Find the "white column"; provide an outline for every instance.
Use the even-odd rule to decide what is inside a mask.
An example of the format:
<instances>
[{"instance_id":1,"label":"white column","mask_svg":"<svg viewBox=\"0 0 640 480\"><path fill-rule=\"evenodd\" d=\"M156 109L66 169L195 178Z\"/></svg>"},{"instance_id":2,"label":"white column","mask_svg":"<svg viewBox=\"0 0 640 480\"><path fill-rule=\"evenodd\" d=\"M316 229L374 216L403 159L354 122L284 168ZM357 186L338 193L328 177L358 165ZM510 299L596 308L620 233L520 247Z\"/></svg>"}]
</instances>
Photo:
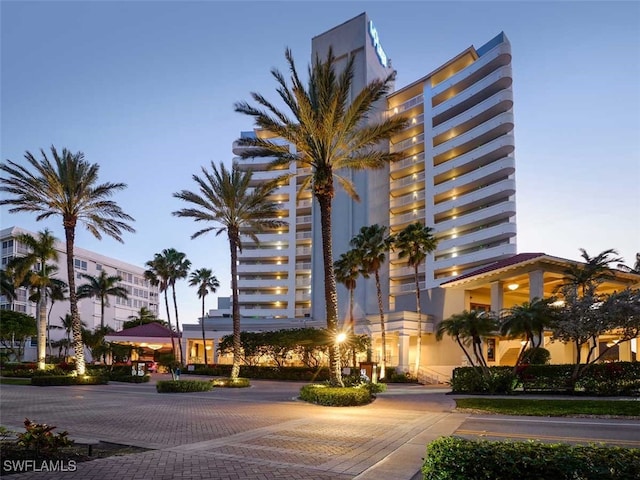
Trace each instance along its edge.
<instances>
[{"instance_id":1,"label":"white column","mask_svg":"<svg viewBox=\"0 0 640 480\"><path fill-rule=\"evenodd\" d=\"M503 308L503 282L501 281L491 282L491 311L495 313L499 315Z\"/></svg>"},{"instance_id":2,"label":"white column","mask_svg":"<svg viewBox=\"0 0 640 480\"><path fill-rule=\"evenodd\" d=\"M399 361L398 370L404 372L410 371L409 355L410 343L410 336L404 333L400 333L398 340L398 363Z\"/></svg>"},{"instance_id":3,"label":"white column","mask_svg":"<svg viewBox=\"0 0 640 480\"><path fill-rule=\"evenodd\" d=\"M541 299L544 297L544 271L540 270L536 270L529 273L529 299L530 301L537 297Z\"/></svg>"}]
</instances>

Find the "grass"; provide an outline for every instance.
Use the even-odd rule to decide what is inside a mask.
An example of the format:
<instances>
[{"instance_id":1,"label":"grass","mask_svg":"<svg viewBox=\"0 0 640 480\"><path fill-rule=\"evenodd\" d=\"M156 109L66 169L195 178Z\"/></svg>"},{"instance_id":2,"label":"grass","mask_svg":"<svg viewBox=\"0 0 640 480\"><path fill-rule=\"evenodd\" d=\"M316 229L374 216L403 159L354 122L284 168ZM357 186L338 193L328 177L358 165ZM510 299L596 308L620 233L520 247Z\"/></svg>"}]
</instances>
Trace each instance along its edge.
<instances>
[{"instance_id":1,"label":"grass","mask_svg":"<svg viewBox=\"0 0 640 480\"><path fill-rule=\"evenodd\" d=\"M463 398L455 400L457 408L478 410L497 414L535 416L571 416L584 415L607 416L640 416L640 400L567 400L545 399L538 400L534 399L501 399L479 398Z\"/></svg>"},{"instance_id":2,"label":"grass","mask_svg":"<svg viewBox=\"0 0 640 480\"><path fill-rule=\"evenodd\" d=\"M18 378L2 377L4 378L0 378L0 384L11 385L31 385L31 379L29 378Z\"/></svg>"}]
</instances>

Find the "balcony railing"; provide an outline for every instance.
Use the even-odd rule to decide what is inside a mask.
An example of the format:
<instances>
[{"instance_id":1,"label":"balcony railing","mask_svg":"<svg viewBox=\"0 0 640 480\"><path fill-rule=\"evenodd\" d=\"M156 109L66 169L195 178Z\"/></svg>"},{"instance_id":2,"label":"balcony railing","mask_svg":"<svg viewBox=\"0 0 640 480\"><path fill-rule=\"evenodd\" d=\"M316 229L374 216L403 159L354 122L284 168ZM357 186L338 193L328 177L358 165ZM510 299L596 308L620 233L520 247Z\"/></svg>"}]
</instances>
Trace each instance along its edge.
<instances>
[{"instance_id":1,"label":"balcony railing","mask_svg":"<svg viewBox=\"0 0 640 480\"><path fill-rule=\"evenodd\" d=\"M404 112L416 106L424 103L424 95L420 93L420 95L413 97L399 105L387 111L389 116L393 116Z\"/></svg>"}]
</instances>

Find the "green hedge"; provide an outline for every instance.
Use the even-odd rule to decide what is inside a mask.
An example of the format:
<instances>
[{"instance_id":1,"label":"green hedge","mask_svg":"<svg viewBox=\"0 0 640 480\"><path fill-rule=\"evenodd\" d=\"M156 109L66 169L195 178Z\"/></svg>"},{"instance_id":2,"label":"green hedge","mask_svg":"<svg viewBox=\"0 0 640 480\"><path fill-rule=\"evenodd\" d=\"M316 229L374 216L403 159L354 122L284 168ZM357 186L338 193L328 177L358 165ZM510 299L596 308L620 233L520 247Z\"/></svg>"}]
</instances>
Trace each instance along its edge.
<instances>
[{"instance_id":1,"label":"green hedge","mask_svg":"<svg viewBox=\"0 0 640 480\"><path fill-rule=\"evenodd\" d=\"M203 392L210 391L213 387L212 381L186 380L171 380L169 381L158 381L156 384L156 389L158 393L175 393L198 392Z\"/></svg>"},{"instance_id":2,"label":"green hedge","mask_svg":"<svg viewBox=\"0 0 640 480\"><path fill-rule=\"evenodd\" d=\"M131 374L127 375L113 374L109 374L109 380L112 381L132 383L146 383L150 381L150 375L146 374L143 376L132 376Z\"/></svg>"},{"instance_id":3,"label":"green hedge","mask_svg":"<svg viewBox=\"0 0 640 480\"><path fill-rule=\"evenodd\" d=\"M308 402L326 406L356 406L368 404L375 398L370 389L362 386L358 387L332 387L325 385L312 384L302 387L300 394L300 399Z\"/></svg>"},{"instance_id":4,"label":"green hedge","mask_svg":"<svg viewBox=\"0 0 640 480\"><path fill-rule=\"evenodd\" d=\"M33 376L30 383L35 386L56 386L79 385L98 385L107 384L109 380L106 376L82 376L60 375L58 376Z\"/></svg>"},{"instance_id":5,"label":"green hedge","mask_svg":"<svg viewBox=\"0 0 640 480\"><path fill-rule=\"evenodd\" d=\"M254 379L263 379L293 381L323 381L329 379L329 373L328 368L324 367L320 369L307 367L285 367L263 366L256 366L240 365L240 377ZM205 366L196 364L193 371L189 371L189 369L183 370L183 374L230 377L232 365L221 365Z\"/></svg>"},{"instance_id":6,"label":"green hedge","mask_svg":"<svg viewBox=\"0 0 640 480\"><path fill-rule=\"evenodd\" d=\"M498 366L489 368L489 377L481 375L478 369L471 367L461 367L454 369L452 378L450 382L453 393L506 394L520 390L527 393L570 393L587 395L636 396L640 394L640 362L615 362L611 363L601 363L590 365L572 387L571 378L575 365L523 365L517 367L515 377L513 373L513 367Z\"/></svg>"},{"instance_id":7,"label":"green hedge","mask_svg":"<svg viewBox=\"0 0 640 480\"><path fill-rule=\"evenodd\" d=\"M597 446L575 446L563 444L545 444L533 442L505 442L475 441L452 437L442 437L428 444L422 470L424 480L508 480L512 479L525 480L551 479L556 480L615 480L640 478L640 449Z\"/></svg>"},{"instance_id":8,"label":"green hedge","mask_svg":"<svg viewBox=\"0 0 640 480\"><path fill-rule=\"evenodd\" d=\"M507 394L512 393L517 383L516 377L513 373L513 367L491 367L489 370L489 376L482 375L479 369L472 367L462 367L454 369L450 384L452 388L452 393L470 393L493 394Z\"/></svg>"},{"instance_id":9,"label":"green hedge","mask_svg":"<svg viewBox=\"0 0 640 480\"><path fill-rule=\"evenodd\" d=\"M250 387L250 383L249 379L240 377L234 380L228 377L223 378L219 378L212 380L213 387L234 388L243 388Z\"/></svg>"}]
</instances>

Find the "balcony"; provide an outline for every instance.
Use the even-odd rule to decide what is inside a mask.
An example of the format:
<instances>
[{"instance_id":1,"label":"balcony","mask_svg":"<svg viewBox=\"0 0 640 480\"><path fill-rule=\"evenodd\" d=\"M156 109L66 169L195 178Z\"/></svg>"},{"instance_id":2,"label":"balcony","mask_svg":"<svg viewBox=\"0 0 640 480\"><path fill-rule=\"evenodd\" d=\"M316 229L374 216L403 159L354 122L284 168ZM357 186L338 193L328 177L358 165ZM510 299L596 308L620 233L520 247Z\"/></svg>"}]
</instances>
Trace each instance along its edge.
<instances>
[{"instance_id":1,"label":"balcony","mask_svg":"<svg viewBox=\"0 0 640 480\"><path fill-rule=\"evenodd\" d=\"M501 158L511 154L514 150L514 137L511 133L499 137L484 144L477 148L439 164L434 167L433 172L435 183L440 183L453 174L458 176L484 166Z\"/></svg>"},{"instance_id":2,"label":"balcony","mask_svg":"<svg viewBox=\"0 0 640 480\"><path fill-rule=\"evenodd\" d=\"M425 217L425 209L421 209L406 214L400 215L393 215L391 218L390 225L393 227L399 226L407 223L411 223L418 220L423 220Z\"/></svg>"},{"instance_id":3,"label":"balcony","mask_svg":"<svg viewBox=\"0 0 640 480\"><path fill-rule=\"evenodd\" d=\"M516 212L515 205L515 201L507 201L494 205L478 209L460 214L456 219L451 219L435 223L438 232L450 230L456 228L464 230L471 229L489 223L514 216Z\"/></svg>"},{"instance_id":4,"label":"balcony","mask_svg":"<svg viewBox=\"0 0 640 480\"><path fill-rule=\"evenodd\" d=\"M409 110L415 107L424 103L424 95L420 94L387 111L388 116L392 116L400 114Z\"/></svg>"},{"instance_id":5,"label":"balcony","mask_svg":"<svg viewBox=\"0 0 640 480\"><path fill-rule=\"evenodd\" d=\"M251 273L255 274L260 273L279 273L286 274L289 268L289 266L285 260L283 263L279 265L270 263L252 264L239 264L237 268L239 274L247 273Z\"/></svg>"},{"instance_id":6,"label":"balcony","mask_svg":"<svg viewBox=\"0 0 640 480\"><path fill-rule=\"evenodd\" d=\"M390 188L390 192L396 196L401 195L404 193L408 193L416 188L416 184L419 184L419 189L423 189L425 181L425 171L417 173L391 181Z\"/></svg>"},{"instance_id":7,"label":"balcony","mask_svg":"<svg viewBox=\"0 0 640 480\"><path fill-rule=\"evenodd\" d=\"M402 171L406 169L408 170L404 175L420 170L424 169L424 164L425 156L424 151L415 155L410 156L398 161L394 162L390 164L390 171L392 174L396 173L396 177Z\"/></svg>"},{"instance_id":8,"label":"balcony","mask_svg":"<svg viewBox=\"0 0 640 480\"><path fill-rule=\"evenodd\" d=\"M437 252L446 252L455 248L470 248L482 244L491 243L498 240L511 238L515 236L517 232L516 224L512 222L507 222L489 227L478 227L478 229L467 231L457 234L457 238L451 238L448 233L446 240L441 239L438 244Z\"/></svg>"},{"instance_id":9,"label":"balcony","mask_svg":"<svg viewBox=\"0 0 640 480\"><path fill-rule=\"evenodd\" d=\"M296 262L295 267L296 271L311 270L312 267L311 262Z\"/></svg>"},{"instance_id":10,"label":"balcony","mask_svg":"<svg viewBox=\"0 0 640 480\"><path fill-rule=\"evenodd\" d=\"M238 280L238 287L241 289L274 287L287 288L289 282L287 278L275 279L277 278L271 277L245 279L241 277Z\"/></svg>"},{"instance_id":11,"label":"balcony","mask_svg":"<svg viewBox=\"0 0 640 480\"><path fill-rule=\"evenodd\" d=\"M410 138L396 143L391 145L389 149L392 154L398 152L411 148L409 147L420 145L424 143L424 133L421 133Z\"/></svg>"},{"instance_id":12,"label":"balcony","mask_svg":"<svg viewBox=\"0 0 640 480\"><path fill-rule=\"evenodd\" d=\"M414 267L411 266L395 266L389 269L389 277L392 278L406 277L410 276L410 277L414 278L415 274ZM419 275L424 274L425 270L425 266L424 262L419 265L418 271ZM404 259L404 264L406 265L406 259Z\"/></svg>"},{"instance_id":13,"label":"balcony","mask_svg":"<svg viewBox=\"0 0 640 480\"><path fill-rule=\"evenodd\" d=\"M439 136L454 128L461 130L467 130L477 125L486 121L500 113L505 112L511 109L513 105L513 94L511 90L502 90L462 113L440 124L432 129L432 137L434 137L434 144L439 143L438 136ZM472 121L474 125L468 126Z\"/></svg>"},{"instance_id":14,"label":"balcony","mask_svg":"<svg viewBox=\"0 0 640 480\"><path fill-rule=\"evenodd\" d=\"M502 90L508 89L512 83L512 71L510 66L503 66L463 91L432 108L433 127L436 126L458 115Z\"/></svg>"},{"instance_id":15,"label":"balcony","mask_svg":"<svg viewBox=\"0 0 640 480\"><path fill-rule=\"evenodd\" d=\"M299 225L310 225L312 222L312 216L310 215L305 215L303 216L297 216L296 219L296 224Z\"/></svg>"},{"instance_id":16,"label":"balcony","mask_svg":"<svg viewBox=\"0 0 640 480\"><path fill-rule=\"evenodd\" d=\"M476 251L454 257L437 260L433 262L434 269L437 275L440 270L446 270L454 267L460 272L471 268L514 255L516 252L516 244L505 243L497 246L480 249Z\"/></svg>"},{"instance_id":17,"label":"balcony","mask_svg":"<svg viewBox=\"0 0 640 480\"><path fill-rule=\"evenodd\" d=\"M404 283L400 285L392 285L390 288L390 295L399 295L411 293L415 292L415 282L410 282L408 283ZM419 286L420 290L424 290L426 287L426 282L422 281L424 282L419 282Z\"/></svg>"},{"instance_id":18,"label":"balcony","mask_svg":"<svg viewBox=\"0 0 640 480\"><path fill-rule=\"evenodd\" d=\"M505 179L494 183L474 190L466 194L458 196L455 200L452 197L445 201L441 202L434 206L433 212L434 216L448 212L455 208L463 210L477 207L484 203L490 203L502 197L515 194L515 179Z\"/></svg>"},{"instance_id":19,"label":"balcony","mask_svg":"<svg viewBox=\"0 0 640 480\"><path fill-rule=\"evenodd\" d=\"M503 43L497 46L489 52L486 53L475 62L462 70L433 87L431 92L434 97L442 93L455 85L462 83L474 83L480 78L487 75L484 72L488 69L490 70L499 65L508 65L511 59L510 45Z\"/></svg>"},{"instance_id":20,"label":"balcony","mask_svg":"<svg viewBox=\"0 0 640 480\"><path fill-rule=\"evenodd\" d=\"M310 231L306 231L296 232L296 240L304 240L311 239L313 235L311 231L309 230Z\"/></svg>"},{"instance_id":21,"label":"balcony","mask_svg":"<svg viewBox=\"0 0 640 480\"><path fill-rule=\"evenodd\" d=\"M482 167L479 167L457 177L451 178L435 185L433 189L433 193L436 198L440 195L450 192L454 189L464 191L475 185L489 183L495 179L513 174L515 170L515 159L512 157L504 157L500 159Z\"/></svg>"},{"instance_id":22,"label":"balcony","mask_svg":"<svg viewBox=\"0 0 640 480\"><path fill-rule=\"evenodd\" d=\"M390 203L390 208L393 214L399 213L399 212L413 207L418 209L418 206L424 207L425 191L420 189L419 191L415 191L408 194L393 198Z\"/></svg>"},{"instance_id":23,"label":"balcony","mask_svg":"<svg viewBox=\"0 0 640 480\"><path fill-rule=\"evenodd\" d=\"M514 124L514 117L512 112L505 112L460 135L454 137L440 144L433 149L434 164L438 164L444 161L448 160L446 153L454 149L462 150L465 153L482 145L489 141L512 131ZM456 156L450 154L449 158Z\"/></svg>"},{"instance_id":24,"label":"balcony","mask_svg":"<svg viewBox=\"0 0 640 480\"><path fill-rule=\"evenodd\" d=\"M310 247L305 247L307 246L303 247L297 247L295 251L296 256L310 256L312 252L312 248Z\"/></svg>"}]
</instances>

